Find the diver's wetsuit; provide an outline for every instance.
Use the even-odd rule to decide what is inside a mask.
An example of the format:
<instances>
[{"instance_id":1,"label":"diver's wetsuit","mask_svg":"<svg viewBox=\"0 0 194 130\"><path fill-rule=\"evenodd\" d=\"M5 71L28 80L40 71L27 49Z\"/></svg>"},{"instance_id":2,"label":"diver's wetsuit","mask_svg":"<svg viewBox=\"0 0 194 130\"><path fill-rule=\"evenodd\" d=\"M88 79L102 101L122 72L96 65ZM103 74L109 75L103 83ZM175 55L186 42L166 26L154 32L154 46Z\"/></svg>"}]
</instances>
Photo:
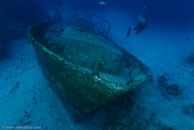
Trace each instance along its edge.
<instances>
[{"instance_id":1,"label":"diver's wetsuit","mask_svg":"<svg viewBox=\"0 0 194 130\"><path fill-rule=\"evenodd\" d=\"M144 22L140 21L136 26L134 29L136 32L136 34L138 34L146 28L147 28L148 24L147 26L147 22Z\"/></svg>"},{"instance_id":2,"label":"diver's wetsuit","mask_svg":"<svg viewBox=\"0 0 194 130\"><path fill-rule=\"evenodd\" d=\"M131 34L131 31L134 30L136 34L138 34L148 27L148 25L145 18L141 16L139 19L139 21L137 25L133 28L129 28L127 33L126 35L128 38Z\"/></svg>"}]
</instances>

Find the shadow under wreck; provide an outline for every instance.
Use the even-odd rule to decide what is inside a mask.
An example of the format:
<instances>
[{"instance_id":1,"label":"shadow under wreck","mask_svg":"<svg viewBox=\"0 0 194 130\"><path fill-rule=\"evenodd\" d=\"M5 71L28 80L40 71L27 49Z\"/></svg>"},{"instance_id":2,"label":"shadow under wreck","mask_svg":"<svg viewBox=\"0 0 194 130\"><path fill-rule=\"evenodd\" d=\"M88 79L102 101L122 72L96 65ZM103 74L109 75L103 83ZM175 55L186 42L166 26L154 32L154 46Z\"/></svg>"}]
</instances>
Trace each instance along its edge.
<instances>
[{"instance_id":1,"label":"shadow under wreck","mask_svg":"<svg viewBox=\"0 0 194 130\"><path fill-rule=\"evenodd\" d=\"M34 48L40 65L44 74L57 94L61 99L65 106L73 121L77 121L101 107L106 105L110 102L115 100L122 96L126 95L131 91L148 81L152 76L151 72L147 66L146 66L135 57L117 45L106 36L110 28L110 24L103 18L99 18L102 22L97 24L89 19L76 15L74 15L64 20L53 20L32 26L29 30L29 38Z\"/></svg>"}]
</instances>

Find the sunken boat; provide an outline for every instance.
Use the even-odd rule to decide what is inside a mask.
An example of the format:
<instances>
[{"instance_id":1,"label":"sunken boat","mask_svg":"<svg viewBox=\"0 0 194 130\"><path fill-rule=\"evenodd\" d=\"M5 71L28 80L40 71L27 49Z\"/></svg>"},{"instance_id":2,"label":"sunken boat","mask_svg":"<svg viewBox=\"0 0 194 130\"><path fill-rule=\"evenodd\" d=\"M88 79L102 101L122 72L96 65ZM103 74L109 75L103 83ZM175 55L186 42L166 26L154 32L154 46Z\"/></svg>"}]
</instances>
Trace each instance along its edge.
<instances>
[{"instance_id":1,"label":"sunken boat","mask_svg":"<svg viewBox=\"0 0 194 130\"><path fill-rule=\"evenodd\" d=\"M147 82L152 77L151 70L134 56L119 46L106 36L110 29L110 24L102 18L100 23L93 22L89 19L83 18L76 15L63 20L52 20L35 25L29 28L28 33L29 39L33 46L36 53L39 64L45 76L53 88L64 104L69 114L73 121L78 121L87 115L106 105L111 102L116 100L122 96L126 95L131 91Z\"/></svg>"}]
</instances>

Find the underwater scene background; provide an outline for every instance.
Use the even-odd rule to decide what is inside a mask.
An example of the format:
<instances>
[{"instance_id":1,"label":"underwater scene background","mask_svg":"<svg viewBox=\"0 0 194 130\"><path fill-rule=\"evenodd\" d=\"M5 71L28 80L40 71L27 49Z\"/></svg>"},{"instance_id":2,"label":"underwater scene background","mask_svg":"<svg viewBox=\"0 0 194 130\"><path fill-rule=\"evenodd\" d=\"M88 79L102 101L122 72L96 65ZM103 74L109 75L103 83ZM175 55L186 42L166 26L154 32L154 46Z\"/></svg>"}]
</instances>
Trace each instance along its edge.
<instances>
[{"instance_id":1,"label":"underwater scene background","mask_svg":"<svg viewBox=\"0 0 194 130\"><path fill-rule=\"evenodd\" d=\"M194 30L194 2L190 0L101 0L18 0L1 0L0 3L0 129L32 129L55 130L153 130L194 130ZM107 20L111 27L106 33L106 36L113 41L120 47L124 49L136 57L152 71L153 78L148 82L140 86L130 93L118 100L112 102L92 113L86 116L78 122L73 122L63 104L57 94L53 91L43 73L36 56L35 51L28 37L28 32L29 28L54 18L60 19L64 19L75 14L80 14L83 12L87 12L89 18L97 16Z\"/></svg>"}]
</instances>

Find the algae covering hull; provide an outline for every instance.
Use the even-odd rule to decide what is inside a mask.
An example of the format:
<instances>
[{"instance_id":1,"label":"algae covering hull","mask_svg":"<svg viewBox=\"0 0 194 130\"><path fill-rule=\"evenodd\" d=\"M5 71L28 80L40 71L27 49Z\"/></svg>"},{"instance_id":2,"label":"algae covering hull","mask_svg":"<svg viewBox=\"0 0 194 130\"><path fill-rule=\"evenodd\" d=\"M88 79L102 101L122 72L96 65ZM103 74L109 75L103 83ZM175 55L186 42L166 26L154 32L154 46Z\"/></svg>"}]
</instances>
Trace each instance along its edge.
<instances>
[{"instance_id":1,"label":"algae covering hull","mask_svg":"<svg viewBox=\"0 0 194 130\"><path fill-rule=\"evenodd\" d=\"M45 76L48 80L54 90L61 99L65 106L68 112L72 118L72 120L77 121L81 119L85 116L95 111L99 108L116 99L127 94L132 90L148 81L151 77L151 73L149 69L136 58L124 50L118 47L118 51L121 52L121 62L125 62L125 64L130 72L131 80L125 83L123 82L116 82L112 79L105 76L102 76L98 74L91 73L85 69L74 62L70 60L58 53L53 51L42 41L37 39L38 34L37 29L39 29L40 25L36 25L29 29L29 38L32 43L38 59L40 65ZM113 71L108 74L111 75L111 73L116 75L117 71L114 71L115 67L113 67ZM81 44L81 43L85 44L84 40L75 40ZM67 37L64 39L68 39L72 40L72 37ZM45 25L50 26L50 24L42 23ZM109 41L109 39L105 38L104 41ZM67 41L62 40L64 44ZM105 67L103 72L106 73ZM115 53L116 56L119 53ZM96 73L101 73L100 71ZM62 51L65 53L65 50ZM91 62L93 61L91 58ZM90 60L87 61L90 62ZM119 77L119 75L116 76Z\"/></svg>"}]
</instances>

